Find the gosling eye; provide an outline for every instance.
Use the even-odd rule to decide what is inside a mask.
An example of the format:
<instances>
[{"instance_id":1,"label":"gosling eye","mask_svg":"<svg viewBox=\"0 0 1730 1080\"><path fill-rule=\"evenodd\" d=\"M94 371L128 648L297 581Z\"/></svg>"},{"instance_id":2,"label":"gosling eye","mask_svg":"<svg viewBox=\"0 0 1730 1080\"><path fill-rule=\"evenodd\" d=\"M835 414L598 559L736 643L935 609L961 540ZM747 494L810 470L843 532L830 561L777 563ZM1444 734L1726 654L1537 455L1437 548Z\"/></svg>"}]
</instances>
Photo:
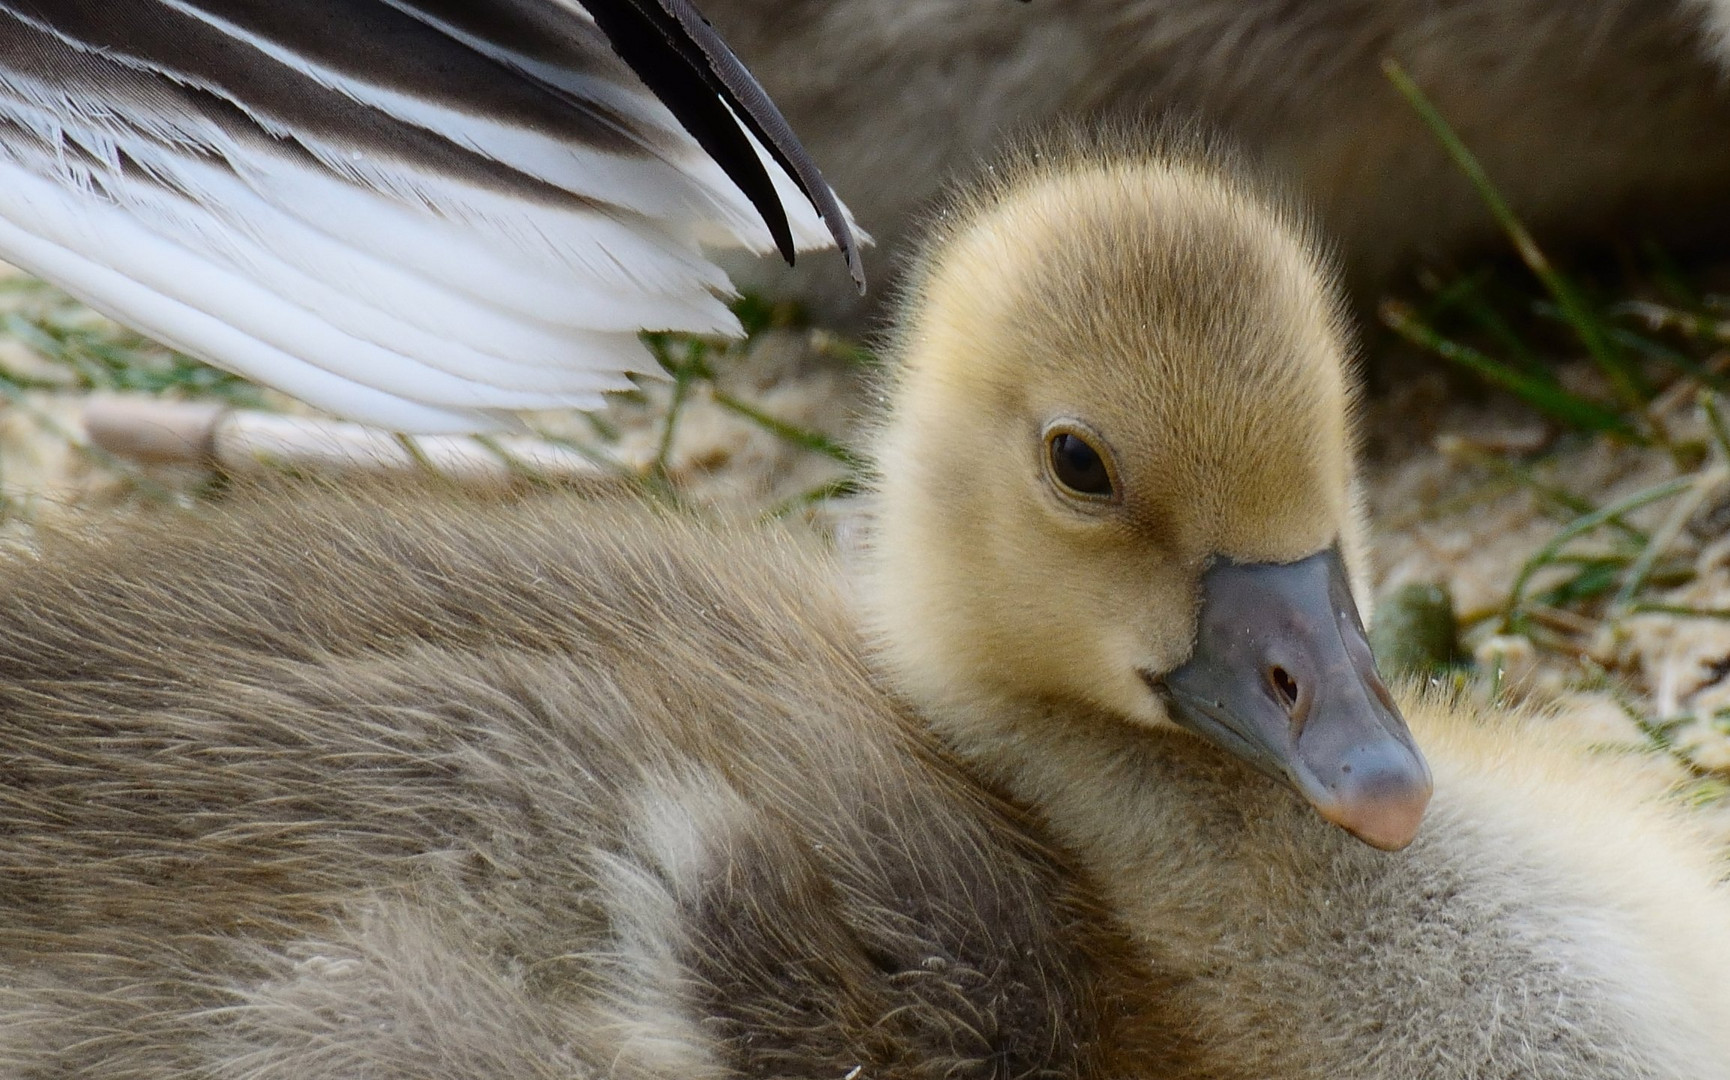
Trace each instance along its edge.
<instances>
[{"instance_id":1,"label":"gosling eye","mask_svg":"<svg viewBox=\"0 0 1730 1080\"><path fill-rule=\"evenodd\" d=\"M1065 428L1050 431L1046 436L1047 457L1052 477L1065 493L1093 500L1112 500L1116 494L1112 472L1104 454L1085 437L1073 430Z\"/></svg>"}]
</instances>

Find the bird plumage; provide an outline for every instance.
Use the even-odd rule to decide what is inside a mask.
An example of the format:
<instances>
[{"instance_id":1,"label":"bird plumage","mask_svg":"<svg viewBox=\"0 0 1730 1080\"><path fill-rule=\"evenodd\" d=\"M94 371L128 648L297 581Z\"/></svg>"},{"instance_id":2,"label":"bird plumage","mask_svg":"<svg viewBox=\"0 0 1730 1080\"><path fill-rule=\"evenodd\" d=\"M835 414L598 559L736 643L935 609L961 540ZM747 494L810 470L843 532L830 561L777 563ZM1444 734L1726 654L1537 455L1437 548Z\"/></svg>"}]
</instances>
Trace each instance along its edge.
<instances>
[{"instance_id":1,"label":"bird plumage","mask_svg":"<svg viewBox=\"0 0 1730 1080\"><path fill-rule=\"evenodd\" d=\"M1354 293L1370 311L1387 285L1417 261L1447 259L1476 246L1502 243L1499 228L1476 191L1381 71L1384 59L1398 59L1477 156L1507 202L1544 244L1642 230L1687 245L1730 235L1721 193L1730 182L1729 39L1705 28L1730 26L1722 0L1453 0L1319 0L1297 5L1271 0L1067 0L1019 4L950 0L709 0L704 9L754 71L886 252L910 242L948 177L992 158L1006 139L1059 122L1194 120L1226 135L1298 189L1341 258ZM853 315L858 306L831 281L764 265L736 268L758 287L803 291L835 319Z\"/></svg>"},{"instance_id":2,"label":"bird plumage","mask_svg":"<svg viewBox=\"0 0 1730 1080\"><path fill-rule=\"evenodd\" d=\"M592 406L648 360L635 336L641 328L734 333L726 279L703 254L705 245L787 250L830 242L797 185L810 189L857 270L857 253L837 203L763 96L747 103L674 85L672 113L615 54L587 9L566 0L494 0L482 6L400 0L320 0L295 6L227 0L130 0L124 2L9 0L0 11L0 255L59 283L99 308L173 345L347 416L414 431L489 427L500 413L536 407ZM675 26L631 37L639 64L700 82ZM601 5L616 33L638 26L634 4ZM698 60L731 61L723 44Z\"/></svg>"},{"instance_id":3,"label":"bird plumage","mask_svg":"<svg viewBox=\"0 0 1730 1080\"><path fill-rule=\"evenodd\" d=\"M279 529L285 501L148 524L112 545L51 538L35 561L0 571L0 697L10 732L1 748L0 1070L12 1075L388 1077L677 1076L1105 1077L1146 1071L1121 1058L1135 966L1120 935L1023 815L971 782L907 712L890 706L870 677L820 545L784 530L682 521L629 497L465 505L386 492L362 498L295 492L292 530Z\"/></svg>"},{"instance_id":4,"label":"bird plumage","mask_svg":"<svg viewBox=\"0 0 1730 1080\"><path fill-rule=\"evenodd\" d=\"M1435 779L1428 813L1408 848L1380 853L1320 819L1292 775L1273 778L1239 735L1196 725L1171 688L1208 646L1217 566L1296 563L1335 552L1360 584L1366 557L1354 474L1351 349L1339 295L1303 217L1190 139L1154 145L1120 132L1049 140L998 164L949 206L913 271L889 359L894 382L874 450L881 472L859 592L879 662L932 726L978 773L1042 815L1053 835L1085 865L1168 986L1159 1003L1168 1021L1197 1036L1196 1066L1172 1065L1161 1076L1500 1080L1730 1077L1730 896L1716 851L1634 766L1598 763L1530 719L1488 715L1461 703L1404 695L1400 701ZM1272 590L1246 600L1223 645L1244 657L1242 688L1215 681L1205 692L1216 702L1282 701L1274 673L1289 669L1299 687L1284 722L1296 752L1333 722L1325 689L1339 674L1300 667L1306 643L1354 634L1348 600L1297 610ZM1044 461L1052 425L1085 433L1113 463L1111 501L1067 495Z\"/></svg>"},{"instance_id":5,"label":"bird plumage","mask_svg":"<svg viewBox=\"0 0 1730 1080\"><path fill-rule=\"evenodd\" d=\"M1338 297L1298 218L1195 147L1176 142L1137 151L1051 144L1007 165L950 213L911 281L860 576L796 527L698 520L615 493L484 500L443 491L270 493L101 534L52 535L0 575L0 1061L11 1074L240 1078L346 1076L981 1076L1497 1080L1721 1080L1730 1075L1730 907L1720 858L1650 780L1509 719L1443 700L1402 699L1436 780L1416 767L1403 754L1405 721L1368 664L1347 581L1364 563L1351 466L1350 369ZM1051 455L1053 424L1106 459L1071 486ZM1328 759L1356 817L1298 772ZM1226 636L1221 664L1218 599L1258 581ZM1323 608L1303 608L1304 566L1329 568ZM1178 691L1211 656L1202 721ZM1378 698L1366 713L1338 685Z\"/></svg>"}]
</instances>

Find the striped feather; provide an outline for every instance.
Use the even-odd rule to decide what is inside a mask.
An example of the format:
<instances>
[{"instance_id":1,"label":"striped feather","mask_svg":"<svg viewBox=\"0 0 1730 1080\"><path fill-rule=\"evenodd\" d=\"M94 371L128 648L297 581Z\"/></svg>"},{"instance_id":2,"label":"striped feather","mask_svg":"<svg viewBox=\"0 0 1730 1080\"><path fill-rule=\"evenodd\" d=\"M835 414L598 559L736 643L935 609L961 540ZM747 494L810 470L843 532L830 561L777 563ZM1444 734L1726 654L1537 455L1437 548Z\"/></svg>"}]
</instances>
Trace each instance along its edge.
<instances>
[{"instance_id":1,"label":"striped feather","mask_svg":"<svg viewBox=\"0 0 1730 1080\"><path fill-rule=\"evenodd\" d=\"M650 366L634 332L641 328L736 334L725 279L702 247L820 247L832 239L800 191L814 183L802 150L789 157L773 114L735 116L720 94L710 94L771 184L773 215L737 184L739 161L711 157L682 115L656 99L611 50L597 22L567 0L0 0L0 254L169 344L346 416L399 429L448 432L494 427L514 409L593 406L629 372ZM844 218L835 217L836 237L856 260Z\"/></svg>"}]
</instances>

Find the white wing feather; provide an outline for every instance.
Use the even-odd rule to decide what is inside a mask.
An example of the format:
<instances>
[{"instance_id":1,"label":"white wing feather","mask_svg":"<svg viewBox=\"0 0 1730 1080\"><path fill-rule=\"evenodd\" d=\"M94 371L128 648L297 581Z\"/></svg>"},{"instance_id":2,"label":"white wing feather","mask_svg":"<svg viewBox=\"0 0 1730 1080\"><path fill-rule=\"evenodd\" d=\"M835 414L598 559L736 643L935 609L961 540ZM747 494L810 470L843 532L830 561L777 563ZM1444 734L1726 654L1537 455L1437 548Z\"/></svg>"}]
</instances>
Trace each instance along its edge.
<instances>
[{"instance_id":1,"label":"white wing feather","mask_svg":"<svg viewBox=\"0 0 1730 1080\"><path fill-rule=\"evenodd\" d=\"M0 10L0 34L37 33L55 53L32 70L0 69L0 256L63 286L93 306L181 350L342 415L399 430L447 433L494 428L513 410L597 406L601 392L629 385L624 374L653 367L634 332L642 328L736 335L725 276L702 254L703 243L770 251L769 231L746 198L642 86L558 70L493 46L494 58L609 107L652 152L619 156L375 86L291 52L180 0L124 0L163 5L204 21L271 64L282 64L344 101L433 134L569 197L530 197L303 132L284 130L235 94L184 82L89 47L36 20ZM781 170L770 164L800 246L827 246L830 235ZM186 105L188 91L224 98L239 120L227 123Z\"/></svg>"}]
</instances>

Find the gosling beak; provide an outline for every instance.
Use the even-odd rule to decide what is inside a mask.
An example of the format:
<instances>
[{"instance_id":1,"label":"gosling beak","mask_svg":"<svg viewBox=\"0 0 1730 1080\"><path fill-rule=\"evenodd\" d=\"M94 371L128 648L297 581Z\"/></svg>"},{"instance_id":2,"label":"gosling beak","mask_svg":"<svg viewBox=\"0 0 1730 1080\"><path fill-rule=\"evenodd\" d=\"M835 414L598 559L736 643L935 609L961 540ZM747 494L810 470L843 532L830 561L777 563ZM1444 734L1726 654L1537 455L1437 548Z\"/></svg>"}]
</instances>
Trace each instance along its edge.
<instances>
[{"instance_id":1,"label":"gosling beak","mask_svg":"<svg viewBox=\"0 0 1730 1080\"><path fill-rule=\"evenodd\" d=\"M1203 574L1196 644L1191 659L1159 680L1169 693L1176 721L1295 789L1327 819L1374 847L1397 851L1415 837L1432 790L1430 772L1393 700L1379 678L1337 549L1330 549L1289 564L1242 564L1220 559Z\"/></svg>"}]
</instances>

